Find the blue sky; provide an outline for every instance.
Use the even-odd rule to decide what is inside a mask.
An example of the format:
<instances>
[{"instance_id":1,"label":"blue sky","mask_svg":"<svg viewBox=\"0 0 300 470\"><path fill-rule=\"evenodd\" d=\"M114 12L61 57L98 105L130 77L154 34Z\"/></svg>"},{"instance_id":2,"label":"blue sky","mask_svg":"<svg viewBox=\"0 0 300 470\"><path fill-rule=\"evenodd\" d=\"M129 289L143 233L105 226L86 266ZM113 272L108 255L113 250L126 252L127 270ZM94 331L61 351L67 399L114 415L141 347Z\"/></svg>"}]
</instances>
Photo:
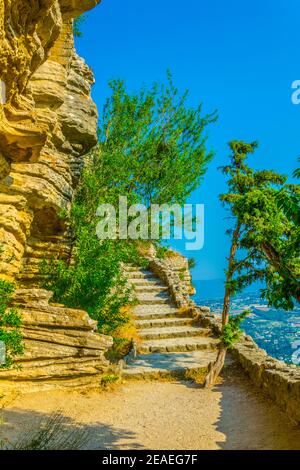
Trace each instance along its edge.
<instances>
[{"instance_id":1,"label":"blue sky","mask_svg":"<svg viewBox=\"0 0 300 470\"><path fill-rule=\"evenodd\" d=\"M94 71L96 79L93 95L101 113L101 106L108 93L107 81L119 77L125 79L130 90L137 90L142 84L164 79L167 68L171 69L176 84L181 90L190 89L189 105L195 106L202 102L206 113L218 109L220 120L209 129L208 146L214 150L216 155L210 166L204 181L192 196L191 203L205 203L205 246L201 251L187 253L197 259L197 266L194 272L194 279L222 279L228 248L228 241L225 232L228 222L226 215L218 200L218 194L226 189L223 177L217 169L220 165L224 164L229 153L227 143L232 139L259 140L260 147L255 156L251 157L251 164L256 168L270 168L290 175L296 166L296 159L300 154L299 128L300 116L300 107L291 103L291 85L294 80L300 80L300 67L299 28L300 0L185 0L153 0L149 2L138 0L103 0L102 4L88 14L83 29L84 37L76 41L77 49ZM176 246L183 251L183 243Z\"/></svg>"}]
</instances>

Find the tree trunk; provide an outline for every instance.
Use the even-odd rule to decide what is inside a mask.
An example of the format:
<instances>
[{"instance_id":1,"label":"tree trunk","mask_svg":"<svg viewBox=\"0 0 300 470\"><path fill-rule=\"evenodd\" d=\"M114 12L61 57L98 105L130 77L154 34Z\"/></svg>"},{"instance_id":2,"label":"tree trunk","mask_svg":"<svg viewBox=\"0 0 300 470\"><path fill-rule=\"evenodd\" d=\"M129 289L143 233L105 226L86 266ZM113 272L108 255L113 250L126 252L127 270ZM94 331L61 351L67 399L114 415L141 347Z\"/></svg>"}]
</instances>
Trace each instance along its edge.
<instances>
[{"instance_id":1,"label":"tree trunk","mask_svg":"<svg viewBox=\"0 0 300 470\"><path fill-rule=\"evenodd\" d=\"M215 383L219 375L223 368L225 361L227 350L227 346L226 348L223 344L219 349L217 358L215 362L210 364L209 369L209 371L206 377L204 385L204 388L208 388L212 387Z\"/></svg>"},{"instance_id":2,"label":"tree trunk","mask_svg":"<svg viewBox=\"0 0 300 470\"><path fill-rule=\"evenodd\" d=\"M229 320L230 307L231 291L230 282L232 281L234 272L234 264L236 253L238 246L237 242L239 238L241 227L241 223L237 220L237 224L233 233L232 241L230 249L230 254L228 260L228 266L226 278L226 285L224 299L223 303L222 320L222 328L228 324ZM208 388L213 386L215 382L223 368L225 362L227 350L228 348L221 342L218 352L217 358L215 362L210 364L208 369L208 373L205 379L204 388Z\"/></svg>"}]
</instances>

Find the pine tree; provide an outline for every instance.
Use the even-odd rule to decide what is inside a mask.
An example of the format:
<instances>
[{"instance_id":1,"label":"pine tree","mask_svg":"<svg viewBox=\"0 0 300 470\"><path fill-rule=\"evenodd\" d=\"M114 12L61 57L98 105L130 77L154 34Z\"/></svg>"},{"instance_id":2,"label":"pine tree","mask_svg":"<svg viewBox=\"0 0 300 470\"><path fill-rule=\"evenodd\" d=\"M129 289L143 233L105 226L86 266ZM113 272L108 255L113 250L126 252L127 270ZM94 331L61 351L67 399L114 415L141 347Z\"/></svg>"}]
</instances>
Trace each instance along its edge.
<instances>
[{"instance_id":1,"label":"pine tree","mask_svg":"<svg viewBox=\"0 0 300 470\"><path fill-rule=\"evenodd\" d=\"M228 192L220 196L220 200L228 207L234 220L233 227L227 232L231 237L231 242L226 273L225 290L222 315L222 335L217 360L211 366L205 382L206 387L213 385L223 367L227 351L239 337L241 333L240 325L247 312L237 317L230 318L230 302L232 297L257 280L265 281L266 286L261 292L261 296L269 301L268 303L276 308L293 309L300 295L299 275L300 271L299 254L299 245L294 244L299 235L299 227L294 218L278 205L278 195L286 181L286 177L269 170L255 171L247 165L246 161L249 154L253 154L257 146L256 142L250 144L243 142L234 141L229 144L232 151L230 159L230 164L222 168L223 172L228 178Z\"/></svg>"}]
</instances>

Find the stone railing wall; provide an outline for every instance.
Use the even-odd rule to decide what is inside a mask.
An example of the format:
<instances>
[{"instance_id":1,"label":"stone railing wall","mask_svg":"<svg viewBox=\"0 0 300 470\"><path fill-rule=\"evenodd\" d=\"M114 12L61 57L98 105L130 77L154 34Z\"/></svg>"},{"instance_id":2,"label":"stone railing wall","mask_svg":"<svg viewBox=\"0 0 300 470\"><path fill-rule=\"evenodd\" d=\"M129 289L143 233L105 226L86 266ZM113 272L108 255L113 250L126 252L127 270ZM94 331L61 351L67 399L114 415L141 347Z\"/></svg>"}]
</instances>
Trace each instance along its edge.
<instances>
[{"instance_id":1,"label":"stone railing wall","mask_svg":"<svg viewBox=\"0 0 300 470\"><path fill-rule=\"evenodd\" d=\"M300 367L295 365L289 365L270 356L262 349L258 347L251 336L243 334L240 340L235 344L230 353L240 364L257 388L262 390L264 394L276 402L281 409L288 414L293 421L300 423ZM208 312L203 312L203 309L195 307L193 309L194 316L197 314L203 325L212 327L218 335L221 331L221 321L219 317Z\"/></svg>"},{"instance_id":2,"label":"stone railing wall","mask_svg":"<svg viewBox=\"0 0 300 470\"><path fill-rule=\"evenodd\" d=\"M270 398L296 423L300 423L300 367L295 365L289 365L270 356L262 349L257 346L251 336L243 334L240 340L234 346L230 353L240 364L247 374L255 386L259 388L264 394ZM190 299L189 295L190 277L186 258L179 255L176 258L172 257L161 260L154 258L150 261L150 269L164 281L168 285L174 301L176 305L189 311L192 316L205 326L210 327L218 336L221 332L221 318L211 313L209 307L203 306L198 306ZM185 272L184 282L180 279L178 274L183 267L185 268Z\"/></svg>"},{"instance_id":3,"label":"stone railing wall","mask_svg":"<svg viewBox=\"0 0 300 470\"><path fill-rule=\"evenodd\" d=\"M185 307L190 301L190 296L194 291L191 282L191 276L189 271L188 260L176 252L170 250L167 254L165 258L161 259L152 256L149 262L149 267L153 273L157 275L169 288L169 291L175 304L179 307Z\"/></svg>"}]
</instances>

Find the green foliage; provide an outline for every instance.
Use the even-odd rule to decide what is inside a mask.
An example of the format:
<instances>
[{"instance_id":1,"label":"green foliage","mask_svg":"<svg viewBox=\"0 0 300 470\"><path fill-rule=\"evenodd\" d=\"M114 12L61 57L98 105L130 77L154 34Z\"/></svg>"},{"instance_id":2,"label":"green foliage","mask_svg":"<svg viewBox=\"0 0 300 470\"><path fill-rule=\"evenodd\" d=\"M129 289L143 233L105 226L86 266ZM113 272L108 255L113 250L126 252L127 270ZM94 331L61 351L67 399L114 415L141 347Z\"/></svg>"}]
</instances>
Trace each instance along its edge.
<instances>
[{"instance_id":1,"label":"green foliage","mask_svg":"<svg viewBox=\"0 0 300 470\"><path fill-rule=\"evenodd\" d=\"M9 308L15 287L13 284L0 279L0 340L5 343L7 350L6 363L0 367L9 368L13 363L13 356L22 354L24 350L23 345L22 336L20 332L21 322L21 318L16 308Z\"/></svg>"},{"instance_id":2,"label":"green foliage","mask_svg":"<svg viewBox=\"0 0 300 470\"><path fill-rule=\"evenodd\" d=\"M156 257L159 259L165 259L167 253L169 249L168 247L159 245L156 248Z\"/></svg>"},{"instance_id":3,"label":"green foliage","mask_svg":"<svg viewBox=\"0 0 300 470\"><path fill-rule=\"evenodd\" d=\"M232 348L235 342L239 340L243 332L241 328L241 324L245 319L251 312L249 311L245 311L241 314L236 316L231 316L227 324L223 325L221 337L220 338L225 347L229 349Z\"/></svg>"},{"instance_id":4,"label":"green foliage","mask_svg":"<svg viewBox=\"0 0 300 470\"><path fill-rule=\"evenodd\" d=\"M298 168L294 171L293 176L296 178L300 178L300 168ZM298 158L298 162L300 163L300 158Z\"/></svg>"},{"instance_id":5,"label":"green foliage","mask_svg":"<svg viewBox=\"0 0 300 470\"><path fill-rule=\"evenodd\" d=\"M70 307L77 308L84 308L98 323L99 330L105 334L110 334L118 327L128 321L128 315L121 312L121 307L129 303L131 291L126 284L126 278L122 275L121 262L127 262L138 259L138 255L133 244L111 240L99 241L95 233L95 224L86 225L76 224L76 246L75 261L73 265L68 265L64 260L54 261L49 265L45 261L41 271L51 276L46 282L45 287L54 292L54 300L61 302Z\"/></svg>"},{"instance_id":6,"label":"green foliage","mask_svg":"<svg viewBox=\"0 0 300 470\"><path fill-rule=\"evenodd\" d=\"M202 105L196 109L188 108L186 104L188 93L181 95L173 83L172 76L168 72L168 81L166 85L153 84L152 88L148 90L144 87L138 94L129 94L123 81L115 80L110 82L112 96L106 101L101 122L100 136L100 143L97 151L102 153L103 169L107 175L107 188L118 186L122 195L130 194L133 200L148 205L152 203L175 203L184 204L193 190L197 188L213 155L206 148L206 127L217 119L216 113L202 116Z\"/></svg>"},{"instance_id":7,"label":"green foliage","mask_svg":"<svg viewBox=\"0 0 300 470\"><path fill-rule=\"evenodd\" d=\"M73 24L73 31L74 37L78 38L82 38L83 36L82 30L81 29L83 24L86 20L86 15L82 15L74 19Z\"/></svg>"},{"instance_id":8,"label":"green foliage","mask_svg":"<svg viewBox=\"0 0 300 470\"><path fill-rule=\"evenodd\" d=\"M196 267L196 259L194 258L190 258L189 257L188 262L189 269L192 269Z\"/></svg>"},{"instance_id":9,"label":"green foliage","mask_svg":"<svg viewBox=\"0 0 300 470\"><path fill-rule=\"evenodd\" d=\"M236 294L254 281L261 280L266 281L266 287L262 292L262 296L268 300L269 304L276 308L293 309L295 300L299 301L300 292L299 279L300 270L299 253L299 226L297 222L296 212L287 210L280 202L282 188L286 192L286 177L269 170L255 171L246 164L247 156L255 151L257 143L250 144L235 141L230 144L232 152L230 165L223 167L223 171L228 177L228 193L220 195L221 201L229 208L235 219L235 229L229 232L232 238L233 257L230 261L227 273L227 286L231 295Z\"/></svg>"},{"instance_id":10,"label":"green foliage","mask_svg":"<svg viewBox=\"0 0 300 470\"><path fill-rule=\"evenodd\" d=\"M126 91L124 83L119 80L109 83L113 94L107 101L104 107L99 135L99 143L88 157L70 216L70 221L74 236L75 245L72 264L61 260L41 265L42 272L50 275L45 287L53 291L55 300L71 307L78 307L86 309L92 318L98 321L100 331L104 333L112 333L121 325L128 321L128 316L120 308L130 302L130 292L122 275L121 264L128 262L138 265L144 265L145 261L138 253L136 242L121 239L100 241L96 234L96 212L99 204L113 204L118 215L119 196L127 196L129 206L136 203L183 203L190 194L198 185L212 156L206 149L206 138L204 131L207 125L216 119L215 114L203 118L200 106L197 110L186 108L187 93L180 97L169 74L167 87L156 84L148 91L144 88L139 94L131 95ZM164 253L162 247L159 252Z\"/></svg>"},{"instance_id":11,"label":"green foliage","mask_svg":"<svg viewBox=\"0 0 300 470\"><path fill-rule=\"evenodd\" d=\"M104 375L101 379L101 384L102 388L106 389L115 384L120 380L120 377L118 375L112 374L107 374L109 375Z\"/></svg>"}]
</instances>

